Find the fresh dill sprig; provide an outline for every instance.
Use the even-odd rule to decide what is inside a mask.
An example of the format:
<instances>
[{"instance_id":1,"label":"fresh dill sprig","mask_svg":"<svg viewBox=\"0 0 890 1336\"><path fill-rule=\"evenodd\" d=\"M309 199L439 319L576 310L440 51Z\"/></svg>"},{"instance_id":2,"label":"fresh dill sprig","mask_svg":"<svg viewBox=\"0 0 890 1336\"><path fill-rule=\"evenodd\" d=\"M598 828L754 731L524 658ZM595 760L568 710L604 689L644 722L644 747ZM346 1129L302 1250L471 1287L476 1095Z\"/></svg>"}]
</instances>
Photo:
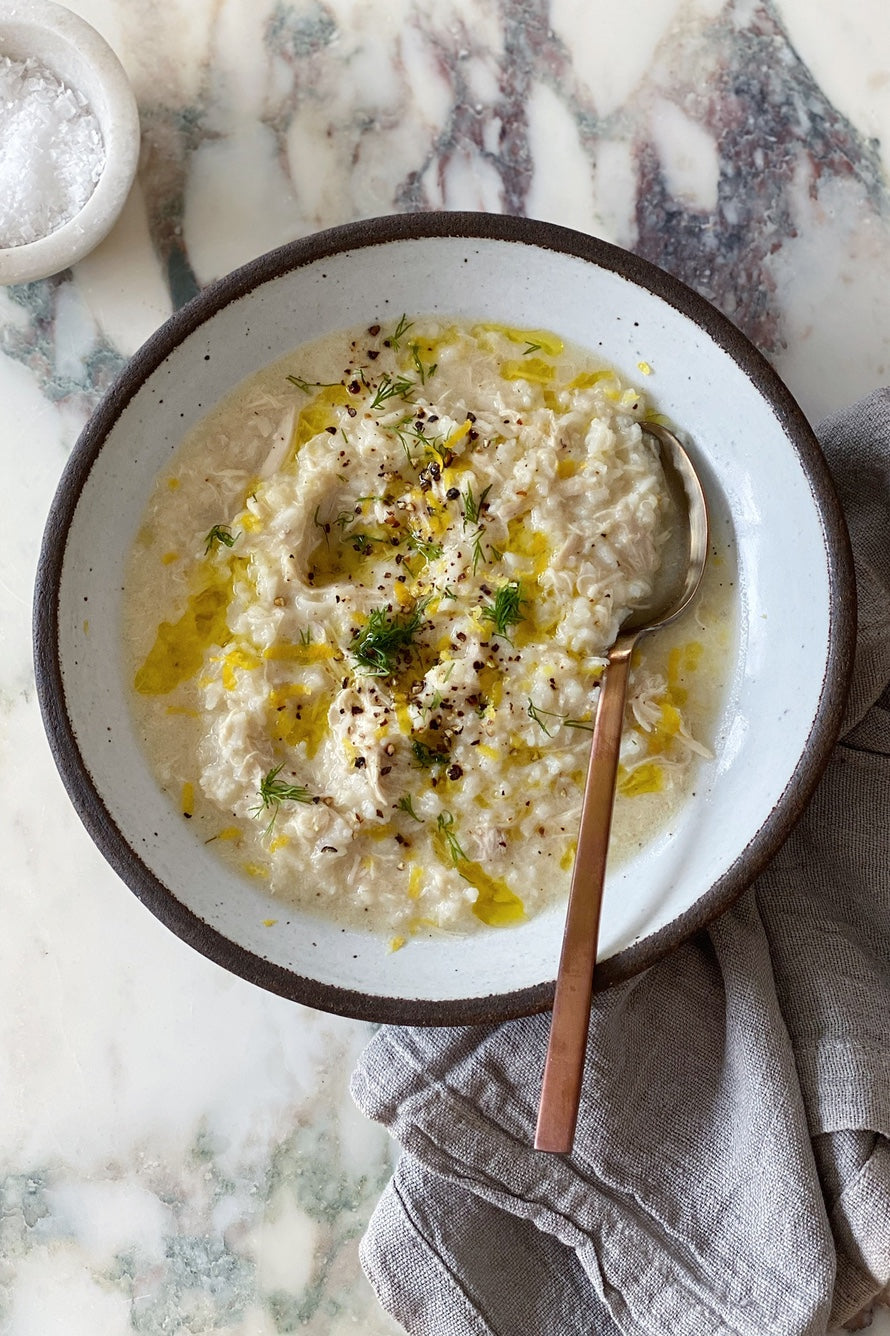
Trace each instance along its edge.
<instances>
[{"instance_id":1,"label":"fresh dill sprig","mask_svg":"<svg viewBox=\"0 0 890 1336\"><path fill-rule=\"evenodd\" d=\"M425 385L428 379L434 375L437 368L437 363L429 364L425 366L422 362L420 355L420 344L414 343L410 347L413 364L420 378L421 385Z\"/></svg>"},{"instance_id":2,"label":"fresh dill sprig","mask_svg":"<svg viewBox=\"0 0 890 1336\"><path fill-rule=\"evenodd\" d=\"M301 645L308 646L313 643L313 634L311 625L299 632L299 640Z\"/></svg>"},{"instance_id":3,"label":"fresh dill sprig","mask_svg":"<svg viewBox=\"0 0 890 1336\"><path fill-rule=\"evenodd\" d=\"M552 736L550 730L547 726L542 716L544 714L551 714L551 712L543 711L536 707L531 697L528 700L527 712L530 718L539 725L547 736Z\"/></svg>"},{"instance_id":4,"label":"fresh dill sprig","mask_svg":"<svg viewBox=\"0 0 890 1336\"><path fill-rule=\"evenodd\" d=\"M273 826L282 801L294 801L302 803L310 803L314 800L308 789L303 786L288 783L277 778L283 767L283 763L270 770L262 780L258 792L260 801L255 808L251 809L251 815L258 817L269 810L273 813L265 832L267 836Z\"/></svg>"},{"instance_id":5,"label":"fresh dill sprig","mask_svg":"<svg viewBox=\"0 0 890 1336\"><path fill-rule=\"evenodd\" d=\"M233 535L230 528L225 525L214 525L206 536L205 543L205 555L209 554L217 545L222 544L228 548L232 548L239 535Z\"/></svg>"},{"instance_id":6,"label":"fresh dill sprig","mask_svg":"<svg viewBox=\"0 0 890 1336\"><path fill-rule=\"evenodd\" d=\"M410 418L406 418L394 427L393 430L405 454L409 467L416 468L416 462L411 452L411 447L409 441L406 437L410 434L406 432L404 424L410 421Z\"/></svg>"},{"instance_id":7,"label":"fresh dill sprig","mask_svg":"<svg viewBox=\"0 0 890 1336\"><path fill-rule=\"evenodd\" d=\"M309 382L299 375L287 374L285 379L303 392L308 394L312 389L333 388L343 382Z\"/></svg>"},{"instance_id":8,"label":"fresh dill sprig","mask_svg":"<svg viewBox=\"0 0 890 1336\"><path fill-rule=\"evenodd\" d=\"M520 581L513 581L498 588L492 604L484 606L481 610L482 617L493 623L497 635L509 640L508 629L526 619L522 609L527 601L522 596Z\"/></svg>"},{"instance_id":9,"label":"fresh dill sprig","mask_svg":"<svg viewBox=\"0 0 890 1336\"><path fill-rule=\"evenodd\" d=\"M472 536L473 552L473 560L472 567L474 575L479 565L485 558L482 544L483 526L483 512L488 495L491 490L492 484L488 484L476 499L472 489L472 485L468 484L466 493L461 495L464 525L465 529L471 525L477 526Z\"/></svg>"},{"instance_id":10,"label":"fresh dill sprig","mask_svg":"<svg viewBox=\"0 0 890 1336\"><path fill-rule=\"evenodd\" d=\"M410 467L415 467L415 461L411 452L410 439L416 439L416 432L412 428L413 418L409 415L402 418L390 428L398 439L404 451Z\"/></svg>"},{"instance_id":11,"label":"fresh dill sprig","mask_svg":"<svg viewBox=\"0 0 890 1336\"><path fill-rule=\"evenodd\" d=\"M453 830L454 818L450 812L444 811L437 818L437 831L446 845L454 863L467 862L469 861L465 852L462 848Z\"/></svg>"},{"instance_id":12,"label":"fresh dill sprig","mask_svg":"<svg viewBox=\"0 0 890 1336\"><path fill-rule=\"evenodd\" d=\"M396 802L396 807L405 812L417 822L422 824L423 819L418 816L413 806L413 800L411 794L406 794Z\"/></svg>"},{"instance_id":13,"label":"fresh dill sprig","mask_svg":"<svg viewBox=\"0 0 890 1336\"><path fill-rule=\"evenodd\" d=\"M383 608L373 609L369 614L365 626L355 629L350 652L357 663L372 676L387 677L394 673L400 656L411 647L415 635L422 625L425 610L429 599L425 599L416 605L410 614L402 615L394 614Z\"/></svg>"},{"instance_id":14,"label":"fresh dill sprig","mask_svg":"<svg viewBox=\"0 0 890 1336\"><path fill-rule=\"evenodd\" d=\"M463 516L465 526L479 523L485 501L491 489L492 484L488 484L482 491L477 499L473 496L472 486L468 484L466 494L462 497L463 505Z\"/></svg>"},{"instance_id":15,"label":"fresh dill sprig","mask_svg":"<svg viewBox=\"0 0 890 1336\"><path fill-rule=\"evenodd\" d=\"M403 313L400 318L395 330L385 342L394 349L399 349L400 342L409 329L413 327L414 321L408 321L405 313Z\"/></svg>"},{"instance_id":16,"label":"fresh dill sprig","mask_svg":"<svg viewBox=\"0 0 890 1336\"><path fill-rule=\"evenodd\" d=\"M388 373L384 373L379 381L378 386L370 404L370 409L375 410L392 398L408 399L415 386L414 382L403 376L393 378Z\"/></svg>"},{"instance_id":17,"label":"fresh dill sprig","mask_svg":"<svg viewBox=\"0 0 890 1336\"><path fill-rule=\"evenodd\" d=\"M411 739L412 752L419 765L426 769L445 764L451 759L448 751L434 749L417 737Z\"/></svg>"},{"instance_id":18,"label":"fresh dill sprig","mask_svg":"<svg viewBox=\"0 0 890 1336\"><path fill-rule=\"evenodd\" d=\"M373 550L373 544L384 542L382 538L373 536L362 530L348 532L351 526L355 524L360 517L356 514L355 509L343 509L338 512L333 521L337 526L340 532L340 541L349 544L358 554L367 555ZM319 527L325 528L323 524Z\"/></svg>"},{"instance_id":19,"label":"fresh dill sprig","mask_svg":"<svg viewBox=\"0 0 890 1336\"><path fill-rule=\"evenodd\" d=\"M415 461L411 453L409 444L406 441L402 435L399 435L399 441L405 453L408 464L410 468L415 468Z\"/></svg>"},{"instance_id":20,"label":"fresh dill sprig","mask_svg":"<svg viewBox=\"0 0 890 1336\"><path fill-rule=\"evenodd\" d=\"M331 526L329 522L320 521L319 514L320 508L317 504L313 516L313 524L322 531L326 545L329 541L330 530Z\"/></svg>"},{"instance_id":21,"label":"fresh dill sprig","mask_svg":"<svg viewBox=\"0 0 890 1336\"><path fill-rule=\"evenodd\" d=\"M442 544L430 539L426 539L413 531L409 531L406 541L409 547L420 555L427 563L442 556L444 549Z\"/></svg>"},{"instance_id":22,"label":"fresh dill sprig","mask_svg":"<svg viewBox=\"0 0 890 1336\"><path fill-rule=\"evenodd\" d=\"M529 341L523 350L522 356L526 356L533 352L540 350L542 346L540 343Z\"/></svg>"},{"instance_id":23,"label":"fresh dill sprig","mask_svg":"<svg viewBox=\"0 0 890 1336\"><path fill-rule=\"evenodd\" d=\"M564 726L593 732L594 725L592 721L576 719L551 711L545 710L540 707L535 706L531 698L528 698L527 712L530 718L539 724L548 736L552 736L541 716L546 716L557 720Z\"/></svg>"},{"instance_id":24,"label":"fresh dill sprig","mask_svg":"<svg viewBox=\"0 0 890 1336\"><path fill-rule=\"evenodd\" d=\"M438 447L442 438L428 436L420 425L409 415L403 418L391 428L399 440L404 450L410 466L415 467L416 462L411 452L411 444L423 446L424 451L438 459Z\"/></svg>"},{"instance_id":25,"label":"fresh dill sprig","mask_svg":"<svg viewBox=\"0 0 890 1336\"><path fill-rule=\"evenodd\" d=\"M348 535L347 540L356 552L366 556L372 552L374 544L385 541L377 537L373 537L362 531Z\"/></svg>"}]
</instances>

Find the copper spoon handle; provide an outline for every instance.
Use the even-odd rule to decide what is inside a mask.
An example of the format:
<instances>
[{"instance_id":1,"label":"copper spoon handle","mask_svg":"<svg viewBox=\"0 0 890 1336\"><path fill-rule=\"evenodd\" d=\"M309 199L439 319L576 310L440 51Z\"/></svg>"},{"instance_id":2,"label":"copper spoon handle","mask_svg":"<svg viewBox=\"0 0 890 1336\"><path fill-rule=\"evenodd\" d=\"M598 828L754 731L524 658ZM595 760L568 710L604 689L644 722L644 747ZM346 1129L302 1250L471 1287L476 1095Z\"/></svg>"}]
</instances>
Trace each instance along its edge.
<instances>
[{"instance_id":1,"label":"copper spoon handle","mask_svg":"<svg viewBox=\"0 0 890 1336\"><path fill-rule=\"evenodd\" d=\"M547 1151L568 1152L572 1147L581 1091L604 880L631 654L637 636L621 636L611 651L598 702L555 995L551 1028L539 1106L534 1148Z\"/></svg>"}]
</instances>

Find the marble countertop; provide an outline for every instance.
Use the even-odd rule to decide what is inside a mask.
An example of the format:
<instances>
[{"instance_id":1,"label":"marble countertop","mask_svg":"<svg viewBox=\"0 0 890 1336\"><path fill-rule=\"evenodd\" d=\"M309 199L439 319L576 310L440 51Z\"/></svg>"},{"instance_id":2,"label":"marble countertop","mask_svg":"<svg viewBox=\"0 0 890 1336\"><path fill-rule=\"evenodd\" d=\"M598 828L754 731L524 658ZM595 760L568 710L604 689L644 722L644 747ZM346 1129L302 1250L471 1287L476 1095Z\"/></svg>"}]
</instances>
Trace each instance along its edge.
<instances>
[{"instance_id":1,"label":"marble countertop","mask_svg":"<svg viewBox=\"0 0 890 1336\"><path fill-rule=\"evenodd\" d=\"M119 224L95 253L58 278L0 290L0 476L6 498L0 560L0 807L3 817L5 923L0 945L0 1324L4 1336L118 1336L133 1332L265 1336L295 1330L326 1336L396 1332L359 1271L356 1242L393 1165L386 1134L358 1116L346 1091L351 1066L370 1032L363 1024L313 1012L266 994L199 957L151 917L104 863L76 819L48 753L35 696L30 651L31 590L43 523L65 459L92 409L141 341L202 285L277 243L359 217L411 209L482 209L531 215L580 228L637 251L681 277L732 317L779 369L812 421L890 378L890 30L880 0L541 0L136 0L72 0L122 57L139 101L144 141L138 179ZM886 1312L872 1330L890 1336Z\"/></svg>"}]
</instances>

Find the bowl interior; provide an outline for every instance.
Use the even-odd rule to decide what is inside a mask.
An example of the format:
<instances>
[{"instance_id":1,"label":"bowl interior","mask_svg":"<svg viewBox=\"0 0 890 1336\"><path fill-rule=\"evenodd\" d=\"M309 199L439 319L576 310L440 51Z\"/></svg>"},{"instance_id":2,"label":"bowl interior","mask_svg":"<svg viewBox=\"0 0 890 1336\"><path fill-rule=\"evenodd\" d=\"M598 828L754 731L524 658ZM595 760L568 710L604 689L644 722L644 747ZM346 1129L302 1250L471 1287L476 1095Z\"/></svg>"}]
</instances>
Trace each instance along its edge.
<instances>
[{"instance_id":1,"label":"bowl interior","mask_svg":"<svg viewBox=\"0 0 890 1336\"><path fill-rule=\"evenodd\" d=\"M154 477L191 427L242 379L300 344L341 328L397 318L403 311L548 328L603 355L633 381L643 360L654 370L646 387L687 435L721 525L730 529L738 560L739 625L730 682L718 721L716 761L703 765L694 794L664 833L607 877L600 947L604 976L648 962L725 904L779 840L811 776L798 770L838 676L832 668L832 570L818 462L804 426L763 392L757 377L770 375L725 321L721 343L685 310L617 268L611 247L575 255L524 239L447 235L372 238L325 253L295 245L204 297L205 320L188 311L133 360L117 391L93 419L57 499L45 549L44 597L58 597L58 700L46 672L41 690L58 760L87 826L120 873L162 919L195 946L248 978L315 1005L384 1019L461 1021L545 1005L558 961L563 913L557 908L519 927L464 937L412 940L407 948L391 954L384 942L280 905L257 884L228 870L194 837L154 782L132 727L121 653L121 574Z\"/></svg>"}]
</instances>

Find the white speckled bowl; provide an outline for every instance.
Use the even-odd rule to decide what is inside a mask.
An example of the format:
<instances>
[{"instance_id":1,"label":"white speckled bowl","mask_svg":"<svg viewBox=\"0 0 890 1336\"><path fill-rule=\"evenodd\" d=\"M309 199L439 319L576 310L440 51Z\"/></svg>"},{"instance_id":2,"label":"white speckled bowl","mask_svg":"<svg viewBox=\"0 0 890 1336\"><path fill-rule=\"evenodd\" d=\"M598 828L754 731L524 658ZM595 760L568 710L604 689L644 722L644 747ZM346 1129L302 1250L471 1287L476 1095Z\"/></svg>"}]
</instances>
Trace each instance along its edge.
<instances>
[{"instance_id":1,"label":"white speckled bowl","mask_svg":"<svg viewBox=\"0 0 890 1336\"><path fill-rule=\"evenodd\" d=\"M70 87L82 94L97 118L104 139L106 158L104 170L88 201L75 217L47 236L28 244L0 249L0 284L24 283L60 272L84 257L107 235L123 208L136 171L141 140L136 101L121 62L98 32L84 20L52 0L0 0L0 55L19 61L34 56Z\"/></svg>"},{"instance_id":2,"label":"white speckled bowl","mask_svg":"<svg viewBox=\"0 0 890 1336\"><path fill-rule=\"evenodd\" d=\"M374 1019L431 1023L480 1021L545 1008L551 1000L564 916L558 907L516 928L483 930L468 938L415 939L395 954L381 941L273 902L261 884L224 869L159 791L134 734L121 655L121 574L154 477L189 428L239 381L300 343L346 327L422 312L548 328L600 352L633 379L642 359L656 370L650 385L662 410L685 429L716 508L731 523L738 555L741 624L731 684L719 724L716 762L704 766L692 797L666 833L608 875L596 982L602 986L644 968L727 907L779 846L819 777L838 729L852 653L855 592L846 531L820 451L797 405L764 360L725 318L679 283L645 262L584 235L526 220L478 214L420 214L373 220L307 238L261 258L212 287L170 320L133 359L86 429L63 477L46 529L35 601L35 638L39 696L51 745L74 804L104 855L153 912L195 948L261 986L315 1006Z\"/></svg>"}]
</instances>

